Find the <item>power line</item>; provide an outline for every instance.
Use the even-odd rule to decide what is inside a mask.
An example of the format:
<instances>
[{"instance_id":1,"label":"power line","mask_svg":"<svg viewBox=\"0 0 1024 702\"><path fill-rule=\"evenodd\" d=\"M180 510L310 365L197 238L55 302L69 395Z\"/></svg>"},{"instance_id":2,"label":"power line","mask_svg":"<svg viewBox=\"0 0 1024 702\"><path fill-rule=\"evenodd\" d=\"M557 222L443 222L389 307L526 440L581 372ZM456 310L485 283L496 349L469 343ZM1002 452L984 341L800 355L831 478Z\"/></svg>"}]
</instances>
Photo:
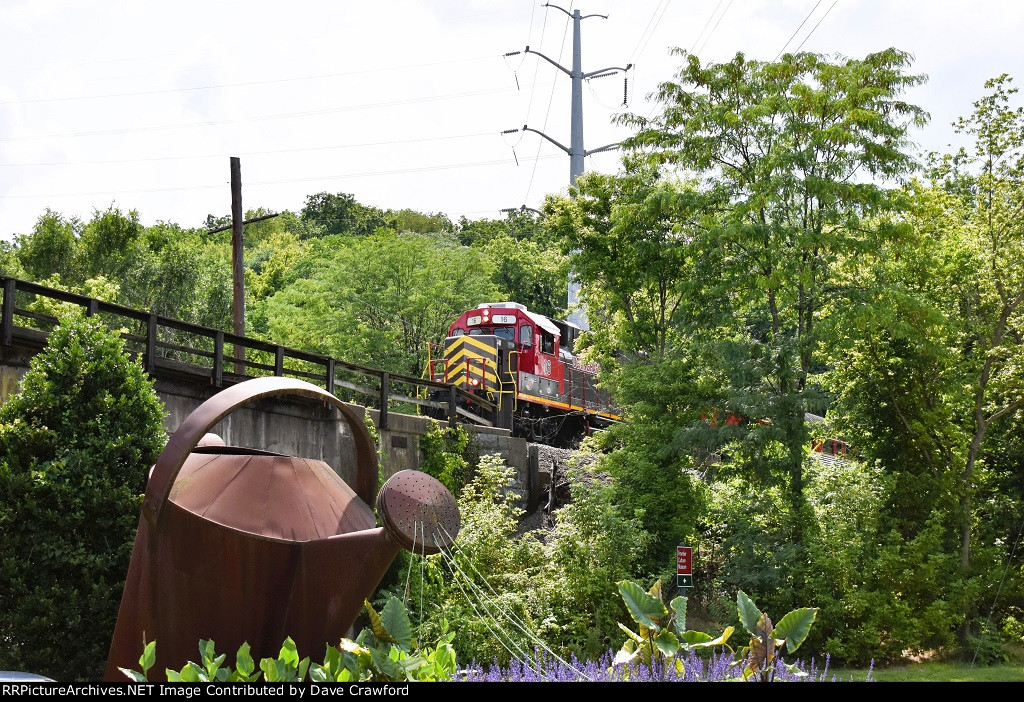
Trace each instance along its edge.
<instances>
[{"instance_id":1,"label":"power line","mask_svg":"<svg viewBox=\"0 0 1024 702\"><path fill-rule=\"evenodd\" d=\"M111 164L163 161L194 160L235 155L246 156L291 153L393 145L484 137L493 137L493 132L479 132L469 134L386 141L286 149L255 151L226 154L206 154L179 156L153 157L126 159L109 159L90 161L45 162L25 163L0 163L0 168L19 167L32 167Z\"/></svg>"},{"instance_id":2,"label":"power line","mask_svg":"<svg viewBox=\"0 0 1024 702\"><path fill-rule=\"evenodd\" d=\"M514 160L500 159L496 160L407 168L321 176L246 182L246 188L302 182L313 182L414 173L512 164ZM220 189L225 186L221 183L217 184L186 186L177 186L162 188L148 188L128 190L110 189L99 191L72 193L61 193L18 195L0 195L0 200L80 197L116 194L132 194L152 192L173 192L215 189ZM561 158L561 154L536 157L542 160Z\"/></svg>"},{"instance_id":3,"label":"power line","mask_svg":"<svg viewBox=\"0 0 1024 702\"><path fill-rule=\"evenodd\" d=\"M785 44L772 61L777 61L793 39L811 16L821 4L824 0L818 0L818 1L800 24L789 38Z\"/></svg>"},{"instance_id":4,"label":"power line","mask_svg":"<svg viewBox=\"0 0 1024 702\"><path fill-rule=\"evenodd\" d=\"M704 26L692 45L689 53L693 54L696 46L700 41L711 22L724 0L719 0L717 4L708 18Z\"/></svg>"},{"instance_id":5,"label":"power line","mask_svg":"<svg viewBox=\"0 0 1024 702\"><path fill-rule=\"evenodd\" d=\"M291 113L240 118L154 126L42 135L31 135L16 137L0 137L0 142L5 142L59 138L72 138L131 133L138 133L215 126L221 126L233 124L333 114L345 112L456 99L507 92L511 92L513 88L494 88L442 95L349 106Z\"/></svg>"},{"instance_id":6,"label":"power line","mask_svg":"<svg viewBox=\"0 0 1024 702\"><path fill-rule=\"evenodd\" d=\"M719 0L706 22L704 26L693 43L688 53L694 55L702 51L719 25L722 19L727 12L733 1L729 0L729 4L725 7L714 26L704 39L703 44L701 44L702 37L705 37L705 33L721 7L725 0ZM649 121L658 108L657 101L651 107L645 118ZM701 48L696 48L699 43Z\"/></svg>"},{"instance_id":7,"label":"power line","mask_svg":"<svg viewBox=\"0 0 1024 702\"><path fill-rule=\"evenodd\" d=\"M657 30L669 7L670 0L665 0L665 3L660 15L655 23L653 28L648 35L646 40L636 55L635 59L631 59L631 63L636 59L638 59L645 52L647 47Z\"/></svg>"},{"instance_id":8,"label":"power line","mask_svg":"<svg viewBox=\"0 0 1024 702\"><path fill-rule=\"evenodd\" d=\"M535 176L537 167L537 163L540 159L540 151L543 143L539 142L526 194L523 200L524 203L528 202ZM553 98L557 81L552 83L552 88L542 131L546 129L550 115L551 108L553 103ZM559 53L559 61L561 61L565 46L565 42L570 24L567 22L565 28ZM574 0L570 4L570 11L573 8Z\"/></svg>"},{"instance_id":9,"label":"power line","mask_svg":"<svg viewBox=\"0 0 1024 702\"><path fill-rule=\"evenodd\" d=\"M838 2L838 0L834 0L832 4L826 12L818 22L812 29L797 48L796 50L798 53L805 43L821 24Z\"/></svg>"},{"instance_id":10,"label":"power line","mask_svg":"<svg viewBox=\"0 0 1024 702\"><path fill-rule=\"evenodd\" d=\"M663 2L667 4L668 0L659 0L658 4L654 8L653 12L640 36L636 45L630 55L628 62L633 63L635 58L638 54L639 47L648 31Z\"/></svg>"},{"instance_id":11,"label":"power line","mask_svg":"<svg viewBox=\"0 0 1024 702\"><path fill-rule=\"evenodd\" d=\"M725 7L714 26L705 38L703 44L697 49L697 53L700 53L706 46L710 39L714 34L734 0L729 0L729 3Z\"/></svg>"},{"instance_id":12,"label":"power line","mask_svg":"<svg viewBox=\"0 0 1024 702\"><path fill-rule=\"evenodd\" d=\"M424 68L493 59L493 55L469 58L380 68L374 68L352 71L273 79L185 87L143 91L79 96L65 96L1 101L0 105L45 103L104 99L145 96L241 87L248 87L317 80L385 72Z\"/></svg>"},{"instance_id":13,"label":"power line","mask_svg":"<svg viewBox=\"0 0 1024 702\"><path fill-rule=\"evenodd\" d=\"M532 110L533 101L536 90L537 80L540 66L539 62L535 64L535 71L533 81L533 87L530 92L530 96L527 110L526 123L529 123ZM540 40L538 43L542 47L546 29L546 22L548 15L545 10L542 26ZM533 20L531 15L531 33ZM534 9L537 8L535 4Z\"/></svg>"},{"instance_id":14,"label":"power line","mask_svg":"<svg viewBox=\"0 0 1024 702\"><path fill-rule=\"evenodd\" d=\"M612 106L607 104L597 93L594 89L591 80L586 80L585 83L593 99L606 110L613 111L618 109L619 105Z\"/></svg>"}]
</instances>

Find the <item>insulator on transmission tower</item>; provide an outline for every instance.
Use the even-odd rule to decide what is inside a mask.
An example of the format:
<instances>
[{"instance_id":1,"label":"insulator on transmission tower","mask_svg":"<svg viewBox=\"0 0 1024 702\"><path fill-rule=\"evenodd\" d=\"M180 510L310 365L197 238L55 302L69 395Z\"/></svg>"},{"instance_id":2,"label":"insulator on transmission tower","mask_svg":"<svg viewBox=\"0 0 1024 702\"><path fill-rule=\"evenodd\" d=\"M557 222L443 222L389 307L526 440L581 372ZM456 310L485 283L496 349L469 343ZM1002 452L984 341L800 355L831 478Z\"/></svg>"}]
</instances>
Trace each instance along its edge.
<instances>
[{"instance_id":1,"label":"insulator on transmission tower","mask_svg":"<svg viewBox=\"0 0 1024 702\"><path fill-rule=\"evenodd\" d=\"M517 55L519 55L523 52L517 51L512 51L514 52L509 52L504 54L505 57L509 57Z\"/></svg>"},{"instance_id":2,"label":"insulator on transmission tower","mask_svg":"<svg viewBox=\"0 0 1024 702\"><path fill-rule=\"evenodd\" d=\"M517 129L511 129L505 130L501 132L502 135L514 133L516 133L521 130Z\"/></svg>"}]
</instances>

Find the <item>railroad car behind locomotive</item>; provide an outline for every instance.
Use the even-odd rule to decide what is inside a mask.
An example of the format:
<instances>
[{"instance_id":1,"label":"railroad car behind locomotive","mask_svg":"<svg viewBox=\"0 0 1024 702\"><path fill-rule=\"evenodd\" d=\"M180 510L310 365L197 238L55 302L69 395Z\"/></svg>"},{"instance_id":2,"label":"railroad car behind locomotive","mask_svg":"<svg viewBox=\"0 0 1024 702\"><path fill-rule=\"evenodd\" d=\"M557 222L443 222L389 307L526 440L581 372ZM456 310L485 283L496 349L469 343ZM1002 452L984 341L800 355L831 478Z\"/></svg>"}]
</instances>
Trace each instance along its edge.
<instances>
[{"instance_id":1,"label":"railroad car behind locomotive","mask_svg":"<svg viewBox=\"0 0 1024 702\"><path fill-rule=\"evenodd\" d=\"M570 444L578 437L622 419L607 390L598 388L597 365L582 363L572 352L581 329L567 322L550 319L514 302L483 303L463 313L450 327L443 349L443 357L430 362L431 379L454 384L475 394L484 396L499 407L495 417L510 419L514 433L532 440L558 444Z\"/></svg>"}]
</instances>

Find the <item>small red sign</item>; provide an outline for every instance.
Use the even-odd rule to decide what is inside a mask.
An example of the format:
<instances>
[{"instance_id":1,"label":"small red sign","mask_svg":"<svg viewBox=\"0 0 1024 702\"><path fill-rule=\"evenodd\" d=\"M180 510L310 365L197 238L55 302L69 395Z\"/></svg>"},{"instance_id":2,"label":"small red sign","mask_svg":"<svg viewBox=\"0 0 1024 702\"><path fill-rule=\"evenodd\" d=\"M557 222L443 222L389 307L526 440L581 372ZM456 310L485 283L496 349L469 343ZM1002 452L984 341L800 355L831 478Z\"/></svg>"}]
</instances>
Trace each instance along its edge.
<instances>
[{"instance_id":1,"label":"small red sign","mask_svg":"<svg viewBox=\"0 0 1024 702\"><path fill-rule=\"evenodd\" d=\"M692 575L692 547L680 545L677 548L677 575Z\"/></svg>"}]
</instances>

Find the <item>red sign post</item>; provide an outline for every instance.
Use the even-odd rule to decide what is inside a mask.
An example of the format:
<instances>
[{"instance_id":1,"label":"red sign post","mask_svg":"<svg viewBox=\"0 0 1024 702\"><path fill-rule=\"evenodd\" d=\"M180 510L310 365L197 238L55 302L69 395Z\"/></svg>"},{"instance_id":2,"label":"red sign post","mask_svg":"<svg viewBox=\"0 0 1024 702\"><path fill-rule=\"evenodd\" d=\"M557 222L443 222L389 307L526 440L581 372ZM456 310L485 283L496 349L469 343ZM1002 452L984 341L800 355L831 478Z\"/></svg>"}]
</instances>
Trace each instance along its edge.
<instances>
[{"instance_id":1,"label":"red sign post","mask_svg":"<svg viewBox=\"0 0 1024 702\"><path fill-rule=\"evenodd\" d=\"M681 544L677 546L677 584L679 588L693 587L692 562L692 547L686 546Z\"/></svg>"}]
</instances>

